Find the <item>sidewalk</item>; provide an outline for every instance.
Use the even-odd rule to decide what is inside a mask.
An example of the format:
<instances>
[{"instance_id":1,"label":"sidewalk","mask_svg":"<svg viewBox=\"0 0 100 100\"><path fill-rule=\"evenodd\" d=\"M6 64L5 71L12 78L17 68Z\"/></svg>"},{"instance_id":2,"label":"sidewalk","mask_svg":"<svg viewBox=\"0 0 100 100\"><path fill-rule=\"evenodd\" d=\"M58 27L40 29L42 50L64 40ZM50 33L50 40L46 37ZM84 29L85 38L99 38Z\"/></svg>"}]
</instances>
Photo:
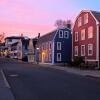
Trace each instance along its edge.
<instances>
[{"instance_id":1,"label":"sidewalk","mask_svg":"<svg viewBox=\"0 0 100 100\"><path fill-rule=\"evenodd\" d=\"M77 68L70 67L64 66L66 67L60 66L59 66L48 64L42 64L41 62L40 66L48 67L61 70L71 73L80 75L85 76L96 78L100 78L100 70L81 70Z\"/></svg>"},{"instance_id":2,"label":"sidewalk","mask_svg":"<svg viewBox=\"0 0 100 100\"><path fill-rule=\"evenodd\" d=\"M14 98L11 92L10 88L7 84L2 71L0 68L0 100L14 100Z\"/></svg>"}]
</instances>

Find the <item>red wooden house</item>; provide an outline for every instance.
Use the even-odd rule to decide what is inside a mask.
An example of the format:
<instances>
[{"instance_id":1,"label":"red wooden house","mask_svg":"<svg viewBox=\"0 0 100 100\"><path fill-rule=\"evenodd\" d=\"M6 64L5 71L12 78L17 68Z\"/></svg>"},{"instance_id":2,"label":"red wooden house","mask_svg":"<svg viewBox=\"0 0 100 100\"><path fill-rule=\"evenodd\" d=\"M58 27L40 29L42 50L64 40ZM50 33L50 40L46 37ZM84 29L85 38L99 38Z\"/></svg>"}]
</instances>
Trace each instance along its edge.
<instances>
[{"instance_id":1,"label":"red wooden house","mask_svg":"<svg viewBox=\"0 0 100 100\"><path fill-rule=\"evenodd\" d=\"M100 59L100 49L99 51L100 43L100 34L99 36L100 32L100 12L92 11L84 10L82 11L81 11L79 15L77 17L75 21L75 23L73 29L73 34L72 39L73 37L72 42L73 40L72 44L73 46L72 55L73 53L72 57L73 61L77 56L79 57L83 57L85 60L86 61L90 63L97 63L99 67Z\"/></svg>"}]
</instances>

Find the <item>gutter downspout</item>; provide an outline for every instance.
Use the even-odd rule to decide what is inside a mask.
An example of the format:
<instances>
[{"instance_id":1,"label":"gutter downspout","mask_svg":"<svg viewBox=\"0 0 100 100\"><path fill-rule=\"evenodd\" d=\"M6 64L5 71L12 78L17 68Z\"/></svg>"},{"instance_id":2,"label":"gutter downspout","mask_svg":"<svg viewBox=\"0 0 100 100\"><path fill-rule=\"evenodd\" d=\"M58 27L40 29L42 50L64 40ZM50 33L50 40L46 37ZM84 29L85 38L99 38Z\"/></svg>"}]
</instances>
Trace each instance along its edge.
<instances>
[{"instance_id":1,"label":"gutter downspout","mask_svg":"<svg viewBox=\"0 0 100 100\"><path fill-rule=\"evenodd\" d=\"M97 24L97 44L96 53L96 57L98 65L98 69L100 69L99 56L99 33L100 29L99 31L100 27L99 29L99 24Z\"/></svg>"}]
</instances>

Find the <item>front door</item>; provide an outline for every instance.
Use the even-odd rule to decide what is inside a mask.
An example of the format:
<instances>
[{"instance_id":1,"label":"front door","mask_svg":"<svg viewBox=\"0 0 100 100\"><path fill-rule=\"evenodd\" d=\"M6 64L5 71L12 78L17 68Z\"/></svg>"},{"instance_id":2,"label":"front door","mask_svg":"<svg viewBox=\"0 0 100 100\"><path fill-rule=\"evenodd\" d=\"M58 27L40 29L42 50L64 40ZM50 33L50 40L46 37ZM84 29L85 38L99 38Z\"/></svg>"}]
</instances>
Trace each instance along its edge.
<instances>
[{"instance_id":1,"label":"front door","mask_svg":"<svg viewBox=\"0 0 100 100\"><path fill-rule=\"evenodd\" d=\"M42 56L42 63L46 62L45 61L45 53L43 51Z\"/></svg>"}]
</instances>

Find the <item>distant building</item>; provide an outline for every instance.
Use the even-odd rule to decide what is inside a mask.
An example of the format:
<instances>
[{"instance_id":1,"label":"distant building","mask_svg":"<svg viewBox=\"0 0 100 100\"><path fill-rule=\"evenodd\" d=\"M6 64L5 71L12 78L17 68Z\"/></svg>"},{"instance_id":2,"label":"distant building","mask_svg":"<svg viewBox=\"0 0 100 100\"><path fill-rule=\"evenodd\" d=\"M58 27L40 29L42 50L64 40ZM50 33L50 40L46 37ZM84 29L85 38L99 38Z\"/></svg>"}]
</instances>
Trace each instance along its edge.
<instances>
[{"instance_id":1,"label":"distant building","mask_svg":"<svg viewBox=\"0 0 100 100\"><path fill-rule=\"evenodd\" d=\"M58 29L51 32L47 34L42 36L38 39L37 48L39 56L39 62L45 63L58 64L62 64L69 63L71 61L71 57L72 41L71 29L67 28L61 28L63 29Z\"/></svg>"},{"instance_id":2,"label":"distant building","mask_svg":"<svg viewBox=\"0 0 100 100\"><path fill-rule=\"evenodd\" d=\"M6 52L7 48L5 48L5 43L0 43L0 56L6 56L7 54L7 50Z\"/></svg>"},{"instance_id":3,"label":"distant building","mask_svg":"<svg viewBox=\"0 0 100 100\"><path fill-rule=\"evenodd\" d=\"M100 12L92 11L88 11L85 10L81 11L79 15L77 17L74 24L73 31L73 47L72 51L73 53L73 57L72 55L73 60L77 57L82 57L84 58L86 62L91 63L98 63L98 67L99 66L100 60Z\"/></svg>"},{"instance_id":4,"label":"distant building","mask_svg":"<svg viewBox=\"0 0 100 100\"><path fill-rule=\"evenodd\" d=\"M29 38L28 37L20 36L13 36L5 38L5 47L8 48L9 55L12 59L13 58L21 59L24 60L22 59L27 60L27 55L29 42Z\"/></svg>"},{"instance_id":5,"label":"distant building","mask_svg":"<svg viewBox=\"0 0 100 100\"><path fill-rule=\"evenodd\" d=\"M18 56L18 52L17 45L18 47L18 42L16 42L10 45L11 50L10 48L10 55L9 53L10 58L14 58L17 59L18 58L17 54Z\"/></svg>"},{"instance_id":6,"label":"distant building","mask_svg":"<svg viewBox=\"0 0 100 100\"><path fill-rule=\"evenodd\" d=\"M18 36L13 36L9 37L6 37L5 40L5 46L7 46L7 47L14 43L18 42L20 39L24 39L24 37Z\"/></svg>"},{"instance_id":7,"label":"distant building","mask_svg":"<svg viewBox=\"0 0 100 100\"><path fill-rule=\"evenodd\" d=\"M36 38L32 39L30 39L28 49L28 56L27 54L28 58L28 62L31 62L36 63L37 62L36 59L37 61L36 56L37 52L36 51L36 47L38 39Z\"/></svg>"},{"instance_id":8,"label":"distant building","mask_svg":"<svg viewBox=\"0 0 100 100\"><path fill-rule=\"evenodd\" d=\"M28 60L27 56L28 52L29 40L31 39L27 38L25 39L24 37L24 39L20 39L18 42L17 48L18 52L18 56L17 54L18 58L18 59L27 61Z\"/></svg>"}]
</instances>

